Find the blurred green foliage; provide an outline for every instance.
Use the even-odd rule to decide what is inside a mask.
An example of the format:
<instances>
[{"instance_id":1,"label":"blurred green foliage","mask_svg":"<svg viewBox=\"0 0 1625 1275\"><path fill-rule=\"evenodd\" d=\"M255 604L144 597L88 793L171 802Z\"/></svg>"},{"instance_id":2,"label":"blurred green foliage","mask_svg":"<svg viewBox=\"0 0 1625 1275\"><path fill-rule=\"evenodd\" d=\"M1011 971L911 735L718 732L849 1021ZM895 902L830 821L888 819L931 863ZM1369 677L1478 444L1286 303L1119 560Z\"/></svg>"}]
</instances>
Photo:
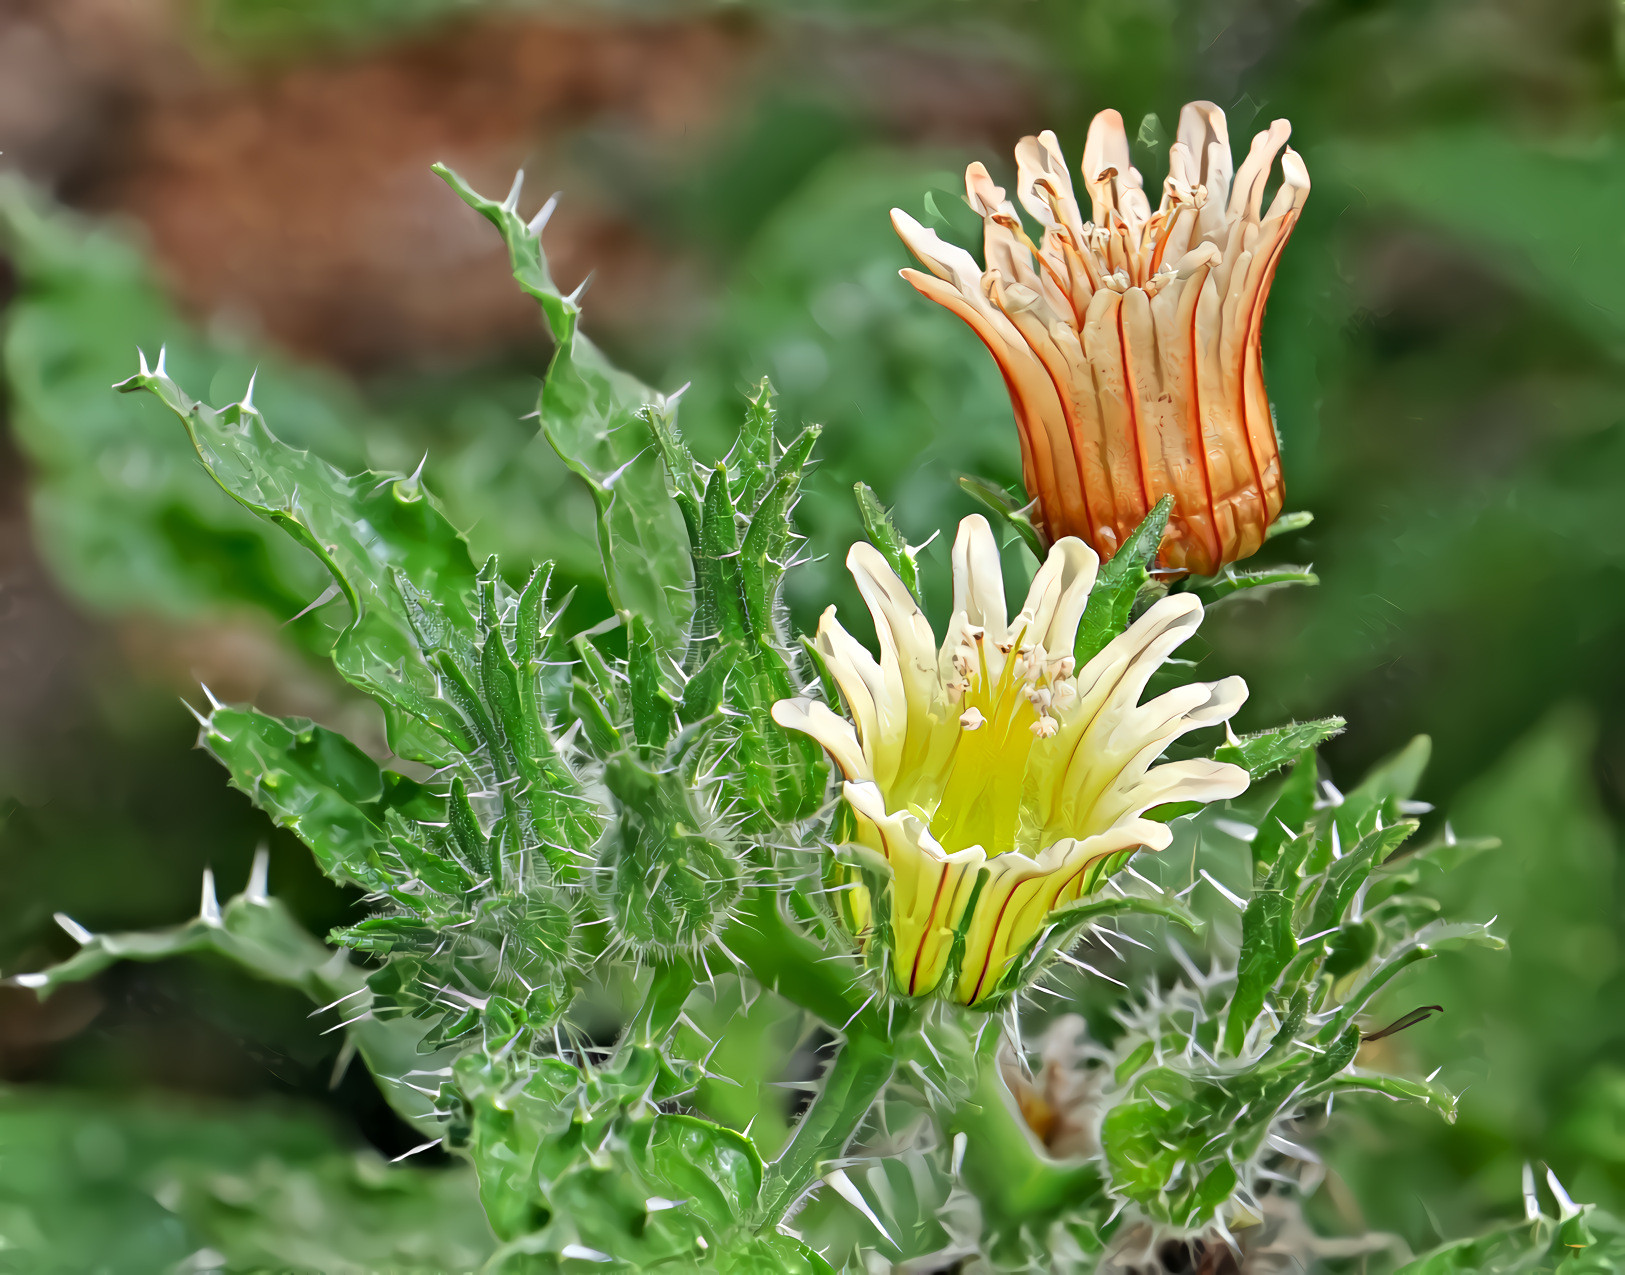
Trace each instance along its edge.
<instances>
[{"instance_id":1,"label":"blurred green foliage","mask_svg":"<svg viewBox=\"0 0 1625 1275\"><path fill-rule=\"evenodd\" d=\"M479 1211L473 1175L467 1171L388 1166L376 1154L348 1152L327 1125L307 1112L268 1106L201 1109L173 1100L114 1100L85 1094L0 1090L0 1271L18 1275L65 1271L150 1272L173 1269L302 1270L347 1275L378 1271L437 1272L474 1269L495 1243Z\"/></svg>"}]
</instances>

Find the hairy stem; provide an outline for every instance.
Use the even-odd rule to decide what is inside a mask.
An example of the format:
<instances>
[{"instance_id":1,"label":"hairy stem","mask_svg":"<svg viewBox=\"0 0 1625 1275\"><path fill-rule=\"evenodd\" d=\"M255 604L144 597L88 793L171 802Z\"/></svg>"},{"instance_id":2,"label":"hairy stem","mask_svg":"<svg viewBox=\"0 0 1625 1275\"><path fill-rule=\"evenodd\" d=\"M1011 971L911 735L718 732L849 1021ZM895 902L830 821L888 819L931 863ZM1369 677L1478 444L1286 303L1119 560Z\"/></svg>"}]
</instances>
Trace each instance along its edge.
<instances>
[{"instance_id":1,"label":"hairy stem","mask_svg":"<svg viewBox=\"0 0 1625 1275\"><path fill-rule=\"evenodd\" d=\"M671 1031L695 982L692 966L685 960L678 958L654 964L650 983L641 1006L622 1036L622 1051L631 1046L658 1047Z\"/></svg>"},{"instance_id":2,"label":"hairy stem","mask_svg":"<svg viewBox=\"0 0 1625 1275\"><path fill-rule=\"evenodd\" d=\"M1045 1152L1028 1127L1002 1075L998 1060L1004 1032L989 1022L977 1052L977 1075L972 1093L950 1116L946 1126L949 1136L966 1135L961 1175L965 1185L982 1201L986 1215L1011 1229L1027 1220L1053 1212L1064 1204L1078 1204L1099 1193L1104 1183L1096 1166L1056 1160Z\"/></svg>"},{"instance_id":3,"label":"hairy stem","mask_svg":"<svg viewBox=\"0 0 1625 1275\"><path fill-rule=\"evenodd\" d=\"M894 1047L887 1038L860 1032L848 1036L825 1076L820 1091L802 1117L779 1157L768 1166L758 1206L758 1221L764 1229L771 1228L823 1173L826 1163L840 1156L892 1075L895 1065Z\"/></svg>"},{"instance_id":4,"label":"hairy stem","mask_svg":"<svg viewBox=\"0 0 1625 1275\"><path fill-rule=\"evenodd\" d=\"M778 910L777 897L771 890L749 890L736 917L722 936L722 943L744 963L754 978L795 1005L811 1013L836 1030L864 1032L878 1036L887 1035L883 1014L870 1002L861 980L847 962L830 959L831 954L790 925Z\"/></svg>"}]
</instances>

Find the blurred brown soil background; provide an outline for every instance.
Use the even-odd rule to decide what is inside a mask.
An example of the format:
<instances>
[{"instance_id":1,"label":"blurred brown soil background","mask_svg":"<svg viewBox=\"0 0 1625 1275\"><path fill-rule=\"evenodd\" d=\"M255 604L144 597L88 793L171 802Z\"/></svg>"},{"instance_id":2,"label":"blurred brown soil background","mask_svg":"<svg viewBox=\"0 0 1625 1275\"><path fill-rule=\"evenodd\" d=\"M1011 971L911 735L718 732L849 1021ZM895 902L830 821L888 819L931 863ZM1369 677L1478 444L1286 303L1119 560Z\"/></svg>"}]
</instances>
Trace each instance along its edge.
<instances>
[{"instance_id":1,"label":"blurred brown soil background","mask_svg":"<svg viewBox=\"0 0 1625 1275\"><path fill-rule=\"evenodd\" d=\"M507 16L466 21L375 51L246 66L200 44L168 0L10 0L0 15L0 148L72 206L138 221L170 283L195 316L244 326L298 355L365 374L400 365L453 365L537 338L535 307L514 288L492 236L427 171L437 159L449 163L480 189L505 188L517 167L527 167L528 204L565 189L547 239L556 274L571 283L593 274L591 321L604 330L634 333L680 320L706 282L676 250L600 199L571 153L570 138L587 127L612 126L653 162L668 166L703 152L744 96L789 77L820 85L896 140L1007 143L1033 111L1017 69L967 49L872 43L830 28L766 28L744 14L656 20Z\"/></svg>"}]
</instances>

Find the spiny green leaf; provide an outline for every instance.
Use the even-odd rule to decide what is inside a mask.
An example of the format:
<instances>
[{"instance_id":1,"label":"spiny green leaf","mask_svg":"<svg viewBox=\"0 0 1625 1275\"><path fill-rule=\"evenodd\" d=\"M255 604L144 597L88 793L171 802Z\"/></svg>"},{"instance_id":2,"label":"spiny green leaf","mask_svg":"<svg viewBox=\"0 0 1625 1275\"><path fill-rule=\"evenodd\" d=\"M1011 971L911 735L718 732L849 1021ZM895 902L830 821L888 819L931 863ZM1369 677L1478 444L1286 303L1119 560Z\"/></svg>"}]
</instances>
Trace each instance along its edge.
<instances>
[{"instance_id":1,"label":"spiny green leaf","mask_svg":"<svg viewBox=\"0 0 1625 1275\"><path fill-rule=\"evenodd\" d=\"M1224 1038L1225 1050L1232 1055L1240 1054L1248 1032L1262 1010L1266 994L1297 953L1298 945L1293 933L1291 902L1282 888L1266 885L1256 890L1242 915L1242 941L1235 986L1226 1020Z\"/></svg>"},{"instance_id":2,"label":"spiny green leaf","mask_svg":"<svg viewBox=\"0 0 1625 1275\"><path fill-rule=\"evenodd\" d=\"M1302 566L1288 565L1247 570L1232 565L1227 565L1217 574L1204 577L1187 577L1176 586L1176 591L1193 593L1209 608L1250 591L1293 585L1318 585L1320 579L1311 569Z\"/></svg>"},{"instance_id":3,"label":"spiny green leaf","mask_svg":"<svg viewBox=\"0 0 1625 1275\"><path fill-rule=\"evenodd\" d=\"M961 488L968 494L1016 532L1030 552L1041 562L1046 556L1042 537L1028 514L1033 504L1021 505L1003 489L985 479L964 474L959 480Z\"/></svg>"},{"instance_id":4,"label":"spiny green leaf","mask_svg":"<svg viewBox=\"0 0 1625 1275\"><path fill-rule=\"evenodd\" d=\"M754 508L759 496L771 478L773 468L774 428L776 414L773 404L774 392L771 384L765 377L747 397L747 408L740 434L736 457L739 476L739 502L742 509Z\"/></svg>"},{"instance_id":5,"label":"spiny green leaf","mask_svg":"<svg viewBox=\"0 0 1625 1275\"><path fill-rule=\"evenodd\" d=\"M1315 933L1327 930L1338 924L1359 887L1368 877L1373 869L1416 831L1418 824L1413 820L1405 820L1369 833L1332 864L1314 906L1307 932Z\"/></svg>"},{"instance_id":6,"label":"spiny green leaf","mask_svg":"<svg viewBox=\"0 0 1625 1275\"><path fill-rule=\"evenodd\" d=\"M641 616L633 616L629 640L628 675L634 737L639 745L652 749L663 749L671 736L675 718L675 703L665 687L660 662L662 657L656 649L647 625Z\"/></svg>"},{"instance_id":7,"label":"spiny green leaf","mask_svg":"<svg viewBox=\"0 0 1625 1275\"><path fill-rule=\"evenodd\" d=\"M751 1141L734 1131L690 1115L663 1114L639 1128L632 1149L632 1160L654 1191L667 1198L680 1199L714 1227L724 1231L743 1222L754 1212L763 1177L763 1164Z\"/></svg>"},{"instance_id":8,"label":"spiny green leaf","mask_svg":"<svg viewBox=\"0 0 1625 1275\"><path fill-rule=\"evenodd\" d=\"M751 634L758 643L771 640L775 632L773 609L783 571L778 560L788 539L790 500L800 479L798 474L775 481L757 506L740 549L740 576Z\"/></svg>"},{"instance_id":9,"label":"spiny green leaf","mask_svg":"<svg viewBox=\"0 0 1625 1275\"><path fill-rule=\"evenodd\" d=\"M921 598L917 564L914 552L870 487L860 481L854 486L855 494L866 537L879 552L918 602Z\"/></svg>"},{"instance_id":10,"label":"spiny green leaf","mask_svg":"<svg viewBox=\"0 0 1625 1275\"><path fill-rule=\"evenodd\" d=\"M587 634L579 634L571 641L579 662L576 675L577 679L589 686L602 702L602 712L612 718L619 719L626 714L621 700L618 682L614 670Z\"/></svg>"},{"instance_id":11,"label":"spiny green leaf","mask_svg":"<svg viewBox=\"0 0 1625 1275\"><path fill-rule=\"evenodd\" d=\"M669 410L666 398L615 367L578 329L580 308L574 295L566 297L553 282L540 242L541 225L533 229L517 213L517 197L501 203L481 197L447 167L437 164L433 169L468 204L497 227L507 247L515 280L540 304L556 344L539 400L542 433L566 464L587 485L596 505L599 540L612 602L621 613L643 615L659 651L680 652L689 619L691 572L684 520L670 491L648 412Z\"/></svg>"},{"instance_id":12,"label":"spiny green leaf","mask_svg":"<svg viewBox=\"0 0 1625 1275\"><path fill-rule=\"evenodd\" d=\"M200 733L200 743L226 766L232 785L244 792L279 825L291 829L312 851L325 874L338 881L371 889L385 888L390 881L377 857L385 846L384 817L385 779L378 765L346 738L304 719L276 719L252 709L220 707L211 714ZM405 790L411 781L393 780Z\"/></svg>"},{"instance_id":13,"label":"spiny green leaf","mask_svg":"<svg viewBox=\"0 0 1625 1275\"><path fill-rule=\"evenodd\" d=\"M59 986L90 979L121 960L158 961L189 954L215 953L267 981L293 987L323 1007L340 998L356 1008L365 1008L366 1001L357 1001L365 986L365 973L308 933L280 901L263 894L263 876L258 883L220 907L214 901L212 880L206 880L203 914L186 924L163 930L92 935L75 956L45 971L13 977L13 981L47 996ZM347 1029L391 1105L408 1120L437 1137L442 1129L433 1101L406 1078L423 1074L417 1069L441 1066L447 1060L417 1052L423 1026L409 1021L386 1022L367 1015L356 1019Z\"/></svg>"},{"instance_id":14,"label":"spiny green leaf","mask_svg":"<svg viewBox=\"0 0 1625 1275\"><path fill-rule=\"evenodd\" d=\"M480 691L492 717L496 738L501 747L516 759L534 752L532 738L535 723L526 712L520 696L518 672L508 651L499 623L490 631L479 650Z\"/></svg>"},{"instance_id":15,"label":"spiny green leaf","mask_svg":"<svg viewBox=\"0 0 1625 1275\"><path fill-rule=\"evenodd\" d=\"M727 677L744 655L742 644L730 642L717 647L706 660L690 677L684 688L681 710L682 720L686 723L696 722L714 712L723 699Z\"/></svg>"},{"instance_id":16,"label":"spiny green leaf","mask_svg":"<svg viewBox=\"0 0 1625 1275\"><path fill-rule=\"evenodd\" d=\"M381 916L370 918L352 926L335 929L330 937L333 942L369 955L386 956L397 951L424 953L431 952L440 940L439 930L413 916Z\"/></svg>"},{"instance_id":17,"label":"spiny green leaf","mask_svg":"<svg viewBox=\"0 0 1625 1275\"><path fill-rule=\"evenodd\" d=\"M791 475L801 476L807 467L812 451L822 433L822 425L808 425L786 446L781 456L774 465L771 477L774 482Z\"/></svg>"},{"instance_id":18,"label":"spiny green leaf","mask_svg":"<svg viewBox=\"0 0 1625 1275\"><path fill-rule=\"evenodd\" d=\"M1139 591L1150 582L1150 568L1160 547L1173 506L1172 496L1164 496L1111 558L1101 566L1078 628L1074 651L1078 667L1082 667L1128 626Z\"/></svg>"},{"instance_id":19,"label":"spiny green leaf","mask_svg":"<svg viewBox=\"0 0 1625 1275\"><path fill-rule=\"evenodd\" d=\"M386 819L388 853L404 871L405 880L398 881L392 896L414 910L432 910L438 902L411 887L420 885L447 901L459 904L476 884L468 869L441 852L441 843L438 837L431 841L430 833L423 825L402 819L394 812L388 812Z\"/></svg>"},{"instance_id":20,"label":"spiny green leaf","mask_svg":"<svg viewBox=\"0 0 1625 1275\"><path fill-rule=\"evenodd\" d=\"M1299 756L1270 809L1263 819L1251 844L1255 876L1274 864L1283 846L1295 837L1313 813L1318 780L1317 763L1313 753L1306 751Z\"/></svg>"},{"instance_id":21,"label":"spiny green leaf","mask_svg":"<svg viewBox=\"0 0 1625 1275\"><path fill-rule=\"evenodd\" d=\"M1314 522L1314 514L1309 511L1296 511L1282 514L1266 529L1265 539L1268 540L1280 535L1289 534L1305 529Z\"/></svg>"},{"instance_id":22,"label":"spiny green leaf","mask_svg":"<svg viewBox=\"0 0 1625 1275\"><path fill-rule=\"evenodd\" d=\"M581 724L588 741L600 755L608 755L619 750L624 745L619 728L609 716L598 688L577 676L572 683L570 706L572 714Z\"/></svg>"},{"instance_id":23,"label":"spiny green leaf","mask_svg":"<svg viewBox=\"0 0 1625 1275\"><path fill-rule=\"evenodd\" d=\"M1314 748L1340 733L1347 726L1344 718L1334 716L1308 722L1294 723L1246 735L1217 748L1214 753L1215 760L1239 765L1248 771L1253 780L1264 778L1301 755L1305 750Z\"/></svg>"},{"instance_id":24,"label":"spiny green leaf","mask_svg":"<svg viewBox=\"0 0 1625 1275\"><path fill-rule=\"evenodd\" d=\"M494 874L497 868L497 857L493 853L470 802L464 780L459 775L452 780L448 808L449 830L464 860L474 872L487 877Z\"/></svg>"},{"instance_id":25,"label":"spiny green leaf","mask_svg":"<svg viewBox=\"0 0 1625 1275\"><path fill-rule=\"evenodd\" d=\"M351 477L309 453L286 446L270 432L258 410L248 400L217 410L190 399L162 370L144 370L115 387L124 392L145 389L155 394L181 419L202 462L221 487L250 510L280 527L322 562L350 604L353 617L333 648L333 660L344 677L379 699L385 707L392 749L401 756L442 765L452 756L446 742L463 747L462 726L440 696L436 677L424 660L394 580L397 574L437 602L448 623L458 631L471 632L475 574L466 544L418 479L367 474Z\"/></svg>"},{"instance_id":26,"label":"spiny green leaf","mask_svg":"<svg viewBox=\"0 0 1625 1275\"><path fill-rule=\"evenodd\" d=\"M746 631L740 567L738 556L740 546L734 505L730 493L726 467L718 466L711 473L705 487L700 546L696 559L697 588L696 629L702 638L713 640L745 640Z\"/></svg>"},{"instance_id":27,"label":"spiny green leaf","mask_svg":"<svg viewBox=\"0 0 1625 1275\"><path fill-rule=\"evenodd\" d=\"M643 953L666 957L693 952L712 939L743 890L743 870L732 848L722 843L697 808L692 788L678 772L656 770L625 753L609 758L603 779L617 806L617 816L600 848L600 867L608 907L617 939Z\"/></svg>"}]
</instances>

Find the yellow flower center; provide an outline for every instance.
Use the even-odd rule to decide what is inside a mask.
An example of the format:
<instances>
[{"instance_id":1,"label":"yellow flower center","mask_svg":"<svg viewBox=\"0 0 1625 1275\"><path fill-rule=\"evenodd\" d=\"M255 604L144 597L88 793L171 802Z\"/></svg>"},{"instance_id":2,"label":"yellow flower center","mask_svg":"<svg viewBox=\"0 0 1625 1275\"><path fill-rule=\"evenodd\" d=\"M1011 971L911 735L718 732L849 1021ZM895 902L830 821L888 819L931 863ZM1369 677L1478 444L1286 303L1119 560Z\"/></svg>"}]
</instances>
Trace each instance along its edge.
<instances>
[{"instance_id":1,"label":"yellow flower center","mask_svg":"<svg viewBox=\"0 0 1625 1275\"><path fill-rule=\"evenodd\" d=\"M1032 729L1040 717L1028 694L1031 684L1016 674L1024 661L1019 653L1025 630L1018 636L997 680L989 675L985 634L976 638L977 674L968 680L962 722L974 712L982 721L963 730L943 781L941 795L927 822L932 834L948 853L980 844L991 856L1017 847L1028 759L1037 739Z\"/></svg>"}]
</instances>

